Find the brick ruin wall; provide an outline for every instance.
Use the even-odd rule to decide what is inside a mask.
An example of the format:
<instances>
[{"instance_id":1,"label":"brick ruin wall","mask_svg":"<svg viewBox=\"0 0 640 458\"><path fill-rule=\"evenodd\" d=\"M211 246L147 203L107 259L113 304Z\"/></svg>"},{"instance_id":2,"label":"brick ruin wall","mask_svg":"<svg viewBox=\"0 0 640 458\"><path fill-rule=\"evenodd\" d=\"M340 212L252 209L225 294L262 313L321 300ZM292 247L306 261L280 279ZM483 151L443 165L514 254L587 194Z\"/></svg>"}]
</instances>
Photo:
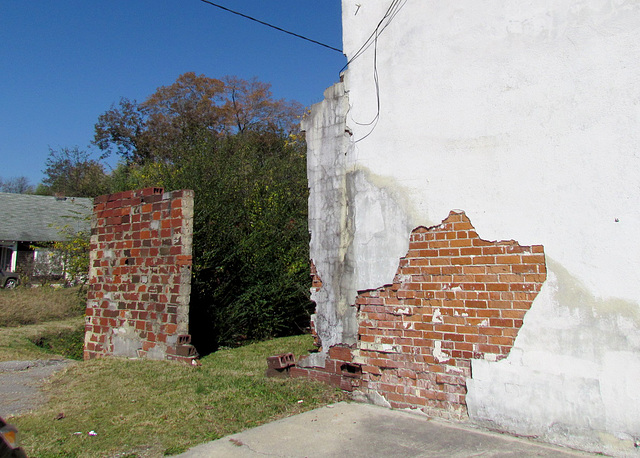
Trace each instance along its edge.
<instances>
[{"instance_id":1,"label":"brick ruin wall","mask_svg":"<svg viewBox=\"0 0 640 458\"><path fill-rule=\"evenodd\" d=\"M88 299L86 313L84 358L89 359L108 355L157 359L189 360L197 356L188 333L188 316L191 281L194 192L189 190L166 192L160 188L147 188L97 197L94 201L94 212L92 224Z\"/></svg>"},{"instance_id":2,"label":"brick ruin wall","mask_svg":"<svg viewBox=\"0 0 640 458\"><path fill-rule=\"evenodd\" d=\"M370 395L381 395L393 408L418 408L430 414L452 418L466 417L466 379L471 376L471 359L499 360L508 356L525 316L546 278L545 256L542 245L521 246L515 241L490 242L480 239L464 213L452 212L440 225L432 228L419 227L411 233L408 253L400 262L393 284L358 294L355 305L359 324L357 344L353 347L337 346L329 349L324 368L298 367L292 369L292 375L310 377L330 383L350 391L358 390ZM313 287L322 288L322 282L312 265ZM322 345L314 335L317 345Z\"/></svg>"}]
</instances>

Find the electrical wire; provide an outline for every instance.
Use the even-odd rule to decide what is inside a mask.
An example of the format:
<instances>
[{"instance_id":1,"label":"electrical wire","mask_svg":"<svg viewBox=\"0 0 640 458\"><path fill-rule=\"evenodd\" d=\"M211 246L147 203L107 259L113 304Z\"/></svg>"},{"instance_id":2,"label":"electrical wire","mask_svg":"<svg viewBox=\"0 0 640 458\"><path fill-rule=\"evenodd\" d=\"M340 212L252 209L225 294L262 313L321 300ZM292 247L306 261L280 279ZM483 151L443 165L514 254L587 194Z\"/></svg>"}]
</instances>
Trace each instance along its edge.
<instances>
[{"instance_id":1,"label":"electrical wire","mask_svg":"<svg viewBox=\"0 0 640 458\"><path fill-rule=\"evenodd\" d=\"M354 120L355 123L361 126L373 126L367 134L354 142L357 143L368 137L373 131L377 125L380 115L381 110L379 78L377 64L377 55L378 39L381 34L392 21L408 0L393 0L382 18L379 22L374 30L364 43L340 71L344 71L352 62L361 56L373 45L374 49L373 68L374 66L373 77L376 89L376 114L370 122L361 123ZM202 2L228 12L258 23L282 32L343 54L342 50L310 38L289 31L274 25L223 6L208 0L199 0Z\"/></svg>"},{"instance_id":2,"label":"electrical wire","mask_svg":"<svg viewBox=\"0 0 640 458\"><path fill-rule=\"evenodd\" d=\"M279 27L247 15L230 9L218 4L208 0L199 0L202 2L218 8L230 13L234 14L266 26L301 39L302 39L321 46L338 52L342 54L343 52L342 50L334 47L312 39L289 31Z\"/></svg>"},{"instance_id":3,"label":"electrical wire","mask_svg":"<svg viewBox=\"0 0 640 458\"><path fill-rule=\"evenodd\" d=\"M398 13L404 6L408 0L393 0L382 18L379 22L374 30L364 43L342 69L341 72L349 66L349 64L364 54L372 45L374 46L373 67L373 77L376 90L376 114L370 122L360 123L354 119L355 123L361 126L373 126L368 133L354 142L357 143L370 136L375 129L379 120L381 111L380 90L377 62L378 56L378 39L381 34L389 25Z\"/></svg>"},{"instance_id":4,"label":"electrical wire","mask_svg":"<svg viewBox=\"0 0 640 458\"><path fill-rule=\"evenodd\" d=\"M354 55L345 65L341 70L342 71L348 67L348 65L362 55L375 41L382 32L391 22L391 21L405 4L407 0L393 0L382 18L379 22L374 30L370 35L365 42Z\"/></svg>"}]
</instances>

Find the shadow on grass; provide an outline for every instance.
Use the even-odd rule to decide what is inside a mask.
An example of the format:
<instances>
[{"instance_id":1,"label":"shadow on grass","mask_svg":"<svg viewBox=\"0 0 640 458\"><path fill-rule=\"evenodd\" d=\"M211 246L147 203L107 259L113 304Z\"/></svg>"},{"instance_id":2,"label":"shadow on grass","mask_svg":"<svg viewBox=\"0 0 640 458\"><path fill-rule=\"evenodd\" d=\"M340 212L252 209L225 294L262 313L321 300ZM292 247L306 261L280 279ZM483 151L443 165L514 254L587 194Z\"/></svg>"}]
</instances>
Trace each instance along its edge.
<instances>
[{"instance_id":1,"label":"shadow on grass","mask_svg":"<svg viewBox=\"0 0 640 458\"><path fill-rule=\"evenodd\" d=\"M48 331L33 337L29 339L37 346L48 352L76 360L83 360L84 328L79 329L64 329Z\"/></svg>"}]
</instances>

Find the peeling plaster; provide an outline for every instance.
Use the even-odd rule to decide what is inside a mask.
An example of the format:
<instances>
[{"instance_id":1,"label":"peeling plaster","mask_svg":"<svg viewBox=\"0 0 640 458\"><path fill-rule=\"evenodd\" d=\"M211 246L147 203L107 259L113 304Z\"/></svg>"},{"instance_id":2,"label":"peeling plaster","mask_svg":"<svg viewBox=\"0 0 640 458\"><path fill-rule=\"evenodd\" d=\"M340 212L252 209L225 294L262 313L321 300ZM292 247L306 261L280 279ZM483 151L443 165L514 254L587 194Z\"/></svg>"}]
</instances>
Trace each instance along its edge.
<instances>
[{"instance_id":1,"label":"peeling plaster","mask_svg":"<svg viewBox=\"0 0 640 458\"><path fill-rule=\"evenodd\" d=\"M336 314L354 299L354 291L368 291L391 283L394 275L386 265L405 254L385 238L406 240L409 227L430 226L453 207L463 207L478 229L490 241L512 236L522 244L543 243L548 263L548 279L529 311L508 358L500 361L474 360L468 386L469 413L474 420L501 429L595 451L638 456L640 397L637 384L640 374L639 231L638 93L640 3L635 1L567 0L546 4L523 1L483 4L466 0L459 3L409 2L389 25L380 41L351 63L342 83L327 94L342 100L326 110L317 109L309 121L310 189L324 193L330 205L311 204L312 257L329 290L314 295L319 315L329 310L327 320L317 326L325 345L350 341L353 323ZM356 14L352 2L344 2L344 48L352 58L386 10L386 5L372 5ZM367 119L378 103L383 109L375 129L349 121ZM374 50L381 78L378 89L370 75ZM394 202L403 219L385 213L385 204ZM342 266L330 265L338 252ZM423 74L429 74L429 85L420 81ZM312 357L324 361L324 352Z\"/></svg>"},{"instance_id":2,"label":"peeling plaster","mask_svg":"<svg viewBox=\"0 0 640 458\"><path fill-rule=\"evenodd\" d=\"M130 325L129 323L125 321L122 326L112 329L112 336L111 343L113 346L113 356L130 357L138 357L138 351L143 347L135 330L135 326Z\"/></svg>"},{"instance_id":3,"label":"peeling plaster","mask_svg":"<svg viewBox=\"0 0 640 458\"><path fill-rule=\"evenodd\" d=\"M309 220L311 236L310 256L323 283L322 288L312 290L311 299L316 305L316 313L313 318L316 331L324 351L337 344L354 345L357 337L356 310L352 307L360 290L372 289L388 283L393 279L397 266L397 259L407 252L409 234L413 226L408 215L410 209L401 187L388 178L374 175L353 160L353 143L346 124L346 114L348 110L348 97L341 82L325 91L325 100L313 106L310 114L301 125L307 136L308 156L307 170L310 190L309 207ZM314 365L324 361L322 357L315 356L306 360ZM374 264L366 261L375 257L381 261Z\"/></svg>"},{"instance_id":4,"label":"peeling plaster","mask_svg":"<svg viewBox=\"0 0 640 458\"><path fill-rule=\"evenodd\" d=\"M472 360L472 378L467 380L469 417L478 423L517 434L536 436L548 441L593 451L607 450L617 455L631 437L637 437L640 430L640 393L637 388L640 377L640 312L635 304L616 298L597 298L590 293L583 283L555 261L547 259L548 277L525 319L512 351L506 359L496 362Z\"/></svg>"},{"instance_id":5,"label":"peeling plaster","mask_svg":"<svg viewBox=\"0 0 640 458\"><path fill-rule=\"evenodd\" d=\"M348 254L352 244L353 225L352 221L353 215L347 204L346 159L350 146L349 135L346 131L345 115L348 110L348 101L342 84L338 83L325 91L325 100L313 106L310 115L302 122L302 128L306 133L308 151L307 172L310 190L309 205L309 220L311 236L310 247L310 256L316 267L317 274L323 282L323 287L312 292L311 299L317 305L314 320L316 331L325 351L337 343L354 344L357 326L354 311L349 306L357 294L352 281L354 270L353 261ZM315 363L323 357L316 356L308 360Z\"/></svg>"},{"instance_id":6,"label":"peeling plaster","mask_svg":"<svg viewBox=\"0 0 640 458\"><path fill-rule=\"evenodd\" d=\"M443 351L442 348L442 341L435 341L434 344L433 355L436 359L437 361L442 363L443 362L449 361L451 359L450 355Z\"/></svg>"},{"instance_id":7,"label":"peeling plaster","mask_svg":"<svg viewBox=\"0 0 640 458\"><path fill-rule=\"evenodd\" d=\"M391 408L390 403L381 395L375 391L368 391L366 394L362 393L357 393L361 395L369 402L380 407Z\"/></svg>"}]
</instances>

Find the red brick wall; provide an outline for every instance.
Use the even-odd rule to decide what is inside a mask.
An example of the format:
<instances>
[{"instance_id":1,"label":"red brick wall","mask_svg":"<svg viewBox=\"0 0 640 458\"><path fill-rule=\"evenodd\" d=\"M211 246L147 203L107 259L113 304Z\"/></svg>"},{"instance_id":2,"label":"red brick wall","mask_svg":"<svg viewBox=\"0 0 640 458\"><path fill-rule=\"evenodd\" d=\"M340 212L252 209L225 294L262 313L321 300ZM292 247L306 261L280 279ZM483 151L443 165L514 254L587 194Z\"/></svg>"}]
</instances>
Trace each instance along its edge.
<instances>
[{"instance_id":1,"label":"red brick wall","mask_svg":"<svg viewBox=\"0 0 640 458\"><path fill-rule=\"evenodd\" d=\"M311 260L310 265L310 271L312 280L311 291L312 293L321 289L323 284L317 272L315 264ZM314 346L320 348L322 344L316 331L315 321L314 320L315 316L311 316L310 329L312 335L314 339Z\"/></svg>"},{"instance_id":2,"label":"red brick wall","mask_svg":"<svg viewBox=\"0 0 640 458\"><path fill-rule=\"evenodd\" d=\"M332 347L324 369L296 368L294 375L312 376L346 388L378 392L395 408L418 408L445 416L466 416L466 378L470 376L471 358L500 359L507 357L525 317L546 278L545 256L542 245L521 246L514 241L491 242L480 239L465 214L452 212L441 225L428 229L420 226L411 233L408 255L401 259L393 284L359 294L355 305L358 309L359 333L356 349Z\"/></svg>"},{"instance_id":3,"label":"red brick wall","mask_svg":"<svg viewBox=\"0 0 640 458\"><path fill-rule=\"evenodd\" d=\"M188 359L196 355L188 334L188 315L191 280L193 217L193 191L186 190L167 192L160 188L147 188L97 197L94 201L94 215L92 226L89 285L85 332L84 359L108 355L157 359Z\"/></svg>"}]
</instances>

